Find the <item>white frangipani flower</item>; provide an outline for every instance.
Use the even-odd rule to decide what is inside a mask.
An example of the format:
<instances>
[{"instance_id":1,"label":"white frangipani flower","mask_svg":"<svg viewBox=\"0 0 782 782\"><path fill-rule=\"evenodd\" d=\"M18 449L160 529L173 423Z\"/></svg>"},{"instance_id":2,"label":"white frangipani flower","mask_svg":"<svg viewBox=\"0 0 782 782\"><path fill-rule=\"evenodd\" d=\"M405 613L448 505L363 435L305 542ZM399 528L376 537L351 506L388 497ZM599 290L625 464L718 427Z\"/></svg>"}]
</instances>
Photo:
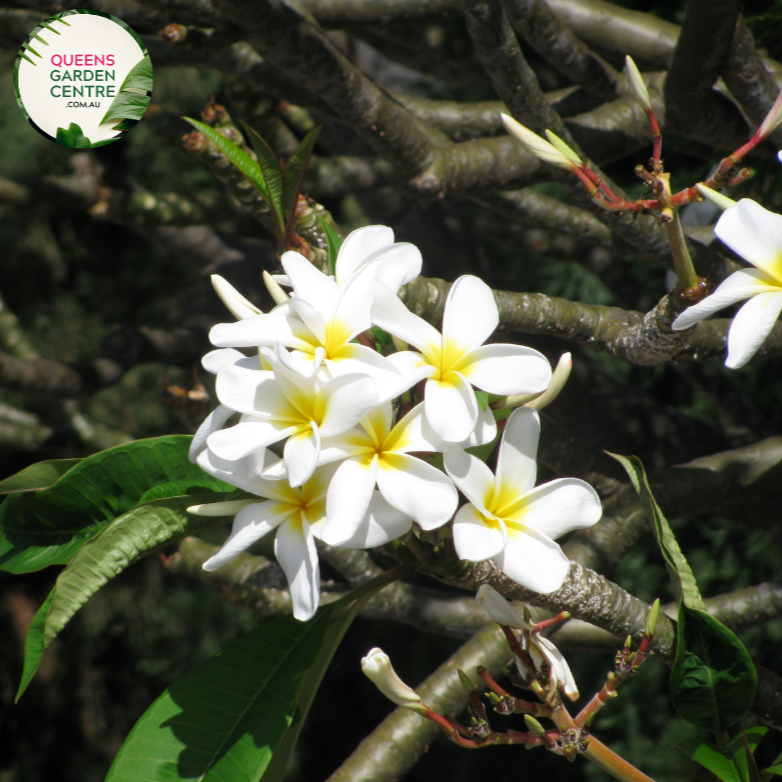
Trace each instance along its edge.
<instances>
[{"instance_id":1,"label":"white frangipani flower","mask_svg":"<svg viewBox=\"0 0 782 782\"><path fill-rule=\"evenodd\" d=\"M291 487L299 486L310 477L318 461L322 437L332 437L351 429L378 401L375 382L365 374L349 374L323 382L317 377L304 377L291 364L287 352L278 345L274 353L265 354L274 371L252 370L229 364L221 367L217 375L216 392L221 402L229 408L243 414L243 421L230 428L213 432L207 439L208 448L223 459L240 459L255 451L287 438L283 459Z\"/></svg>"},{"instance_id":2,"label":"white frangipani flower","mask_svg":"<svg viewBox=\"0 0 782 782\"><path fill-rule=\"evenodd\" d=\"M335 474L328 492L327 521L323 531L323 540L332 545L343 545L344 540L352 540L367 511L376 483L381 494L390 506L398 511L398 518L389 520L386 539L369 542L366 547L381 545L401 536L411 529L413 519L424 530L436 529L446 523L452 516L458 504L457 492L450 479L441 471L410 453L415 452L434 452L440 449L436 435L428 430L423 417L423 405L418 405L393 427L393 406L388 401L369 411L358 427L330 441L322 440L321 461L343 460Z\"/></svg>"},{"instance_id":3,"label":"white frangipani flower","mask_svg":"<svg viewBox=\"0 0 782 782\"><path fill-rule=\"evenodd\" d=\"M483 344L499 325L499 314L491 289L476 276L461 276L451 287L445 303L442 334L421 318L410 312L401 301L386 288L378 285L378 295L373 312L373 319L381 328L418 349L420 353L405 352L396 354L398 368L408 363L401 373L414 380L427 377L424 402L426 419L438 436L449 443L459 443L467 439L474 430L478 421L479 406L471 385L492 394L509 395L542 392L549 384L552 374L548 360L536 350L513 344Z\"/></svg>"},{"instance_id":4,"label":"white frangipani flower","mask_svg":"<svg viewBox=\"0 0 782 782\"><path fill-rule=\"evenodd\" d=\"M528 408L518 408L509 416L499 449L496 478L485 463L458 448L446 449L444 461L446 472L469 500L457 513L453 525L454 544L459 557L473 562L493 558L504 573L522 586L540 593L549 593L561 587L569 570L570 562L555 539L575 529L591 526L600 519L602 512L600 501L594 489L583 481L573 478L561 478L536 487L536 456L540 427L538 412Z\"/></svg>"},{"instance_id":5,"label":"white frangipani flower","mask_svg":"<svg viewBox=\"0 0 782 782\"><path fill-rule=\"evenodd\" d=\"M319 562L314 539L315 529L325 521L326 493L333 470L328 466L318 470L298 488L292 488L287 481L267 481L261 478L243 479L243 487L269 499L260 502L249 500L221 502L190 507L187 511L199 515L221 516L236 513L231 534L219 551L202 565L205 571L213 571L225 564L263 537L277 529L274 547L276 557L288 580L295 618L305 621L312 617L318 608L320 587Z\"/></svg>"},{"instance_id":6,"label":"white frangipani flower","mask_svg":"<svg viewBox=\"0 0 782 782\"><path fill-rule=\"evenodd\" d=\"M728 351L725 366L738 369L749 361L764 341L776 322L782 309L782 216L769 211L750 199L743 199L724 211L714 229L716 235L726 245L757 268L742 269L728 276L712 294L681 313L671 325L674 330L685 330L715 312L744 299L748 299L735 316L729 328L727 341Z\"/></svg>"},{"instance_id":7,"label":"white frangipani flower","mask_svg":"<svg viewBox=\"0 0 782 782\"><path fill-rule=\"evenodd\" d=\"M579 694L574 677L564 657L552 642L535 631L535 627L520 616L508 601L489 585L485 584L479 588L476 598L494 621L500 624L523 631L522 648L529 653L536 670L531 672L526 663L516 655L515 659L518 673L526 682L534 679L536 673L547 667L549 678L556 687L563 690L570 700L578 700Z\"/></svg>"},{"instance_id":8,"label":"white frangipani flower","mask_svg":"<svg viewBox=\"0 0 782 782\"><path fill-rule=\"evenodd\" d=\"M388 699L400 706L419 712L427 712L427 708L415 691L403 682L394 670L389 657L379 648L373 648L361 661L361 666L364 673Z\"/></svg>"}]
</instances>

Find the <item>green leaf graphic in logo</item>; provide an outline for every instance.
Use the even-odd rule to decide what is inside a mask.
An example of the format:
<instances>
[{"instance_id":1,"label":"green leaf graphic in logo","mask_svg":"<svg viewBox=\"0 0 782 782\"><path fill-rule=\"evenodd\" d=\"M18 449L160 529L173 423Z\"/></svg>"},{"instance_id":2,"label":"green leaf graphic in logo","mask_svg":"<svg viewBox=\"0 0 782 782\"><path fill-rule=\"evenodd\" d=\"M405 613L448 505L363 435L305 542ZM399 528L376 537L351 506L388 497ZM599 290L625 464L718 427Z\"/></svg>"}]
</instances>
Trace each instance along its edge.
<instances>
[{"instance_id":1,"label":"green leaf graphic in logo","mask_svg":"<svg viewBox=\"0 0 782 782\"><path fill-rule=\"evenodd\" d=\"M137 121L141 119L150 101L153 84L153 73L150 59L147 55L135 65L123 82L119 92L111 104L100 124L104 124L113 120L133 120ZM126 129L121 122L115 129L122 130Z\"/></svg>"},{"instance_id":2,"label":"green leaf graphic in logo","mask_svg":"<svg viewBox=\"0 0 782 782\"><path fill-rule=\"evenodd\" d=\"M91 147L91 142L83 133L81 127L77 124L71 123L67 130L57 127L56 143L72 148L81 149Z\"/></svg>"}]
</instances>

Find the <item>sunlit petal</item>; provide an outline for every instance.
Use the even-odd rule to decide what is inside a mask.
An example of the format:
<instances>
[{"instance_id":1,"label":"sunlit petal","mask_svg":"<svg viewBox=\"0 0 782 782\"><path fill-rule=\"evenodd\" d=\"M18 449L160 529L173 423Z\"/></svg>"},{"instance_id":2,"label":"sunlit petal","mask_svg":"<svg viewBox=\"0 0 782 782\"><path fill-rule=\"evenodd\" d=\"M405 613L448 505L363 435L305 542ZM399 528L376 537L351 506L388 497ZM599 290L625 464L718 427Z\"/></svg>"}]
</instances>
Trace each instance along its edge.
<instances>
[{"instance_id":1,"label":"sunlit petal","mask_svg":"<svg viewBox=\"0 0 782 782\"><path fill-rule=\"evenodd\" d=\"M330 545L343 545L344 541L352 539L359 529L368 509L375 486L377 473L377 457L368 460L359 458L348 459L341 463L330 483L327 496L327 521L321 532L323 540Z\"/></svg>"},{"instance_id":2,"label":"sunlit petal","mask_svg":"<svg viewBox=\"0 0 782 782\"><path fill-rule=\"evenodd\" d=\"M500 520L494 527L487 526L483 517L473 505L468 504L459 509L453 522L453 541L457 555L462 559L470 561L482 561L499 555L507 543L507 536L504 525Z\"/></svg>"},{"instance_id":3,"label":"sunlit petal","mask_svg":"<svg viewBox=\"0 0 782 782\"><path fill-rule=\"evenodd\" d=\"M284 422L270 421L254 421L250 422L241 422L232 427L214 432L208 436L207 441L208 446L215 454L224 459L240 459L259 449L264 448L286 437L296 431L297 426L291 426Z\"/></svg>"},{"instance_id":4,"label":"sunlit petal","mask_svg":"<svg viewBox=\"0 0 782 782\"><path fill-rule=\"evenodd\" d=\"M309 479L317 466L320 449L320 434L316 424L312 423L310 431L301 431L291 436L285 444L283 456L288 481L291 487L296 487L300 486Z\"/></svg>"},{"instance_id":5,"label":"sunlit petal","mask_svg":"<svg viewBox=\"0 0 782 782\"><path fill-rule=\"evenodd\" d=\"M205 370L216 375L221 366L228 364L235 364L248 358L245 355L236 349L230 348L224 348L211 351L204 355L201 362ZM255 365L248 368L259 369L260 365L258 358L254 358Z\"/></svg>"},{"instance_id":6,"label":"sunlit petal","mask_svg":"<svg viewBox=\"0 0 782 782\"><path fill-rule=\"evenodd\" d=\"M318 608L320 587L319 564L314 537L309 528L309 524L297 514L298 518L293 517L279 527L275 540L275 555L288 580L293 608L293 616L300 621L306 621L314 615Z\"/></svg>"},{"instance_id":7,"label":"sunlit petal","mask_svg":"<svg viewBox=\"0 0 782 782\"><path fill-rule=\"evenodd\" d=\"M224 405L219 405L212 412L208 414L194 435L190 446L188 456L190 461L195 463L198 456L206 447L206 441L210 434L222 428L235 412L234 410Z\"/></svg>"},{"instance_id":8,"label":"sunlit petal","mask_svg":"<svg viewBox=\"0 0 782 782\"><path fill-rule=\"evenodd\" d=\"M325 275L314 267L312 263L299 253L294 251L284 252L281 258L281 263L288 277L294 292L295 297L303 300L318 308L327 318L334 312L339 295L340 289L336 282Z\"/></svg>"},{"instance_id":9,"label":"sunlit petal","mask_svg":"<svg viewBox=\"0 0 782 782\"><path fill-rule=\"evenodd\" d=\"M394 233L391 228L379 225L372 225L363 227L351 232L346 238L340 248L335 265L335 271L336 281L343 286L357 270L374 254L394 245Z\"/></svg>"},{"instance_id":10,"label":"sunlit petal","mask_svg":"<svg viewBox=\"0 0 782 782\"><path fill-rule=\"evenodd\" d=\"M398 538L411 530L414 521L387 503L380 493L375 491L372 496L367 513L358 526L352 536L340 543L340 547L355 549L373 548L387 543Z\"/></svg>"},{"instance_id":11,"label":"sunlit petal","mask_svg":"<svg viewBox=\"0 0 782 782\"><path fill-rule=\"evenodd\" d=\"M367 259L367 263L373 263L378 265L377 280L383 283L392 291L397 293L402 286L416 278L421 273L422 263L421 251L415 246L408 243L397 243L375 253Z\"/></svg>"},{"instance_id":12,"label":"sunlit petal","mask_svg":"<svg viewBox=\"0 0 782 782\"><path fill-rule=\"evenodd\" d=\"M522 586L538 593L547 594L560 588L565 580L571 564L558 544L541 534L531 530L527 533L509 534L507 545L502 552L495 556L496 563L505 574Z\"/></svg>"},{"instance_id":13,"label":"sunlit petal","mask_svg":"<svg viewBox=\"0 0 782 782\"><path fill-rule=\"evenodd\" d=\"M232 365L224 365L219 370L215 387L218 398L225 405L238 412L265 417L275 417L286 414L290 406L281 389L272 371L252 370Z\"/></svg>"},{"instance_id":14,"label":"sunlit petal","mask_svg":"<svg viewBox=\"0 0 782 782\"><path fill-rule=\"evenodd\" d=\"M369 409L379 402L375 383L371 378L365 375L351 374L332 379L321 389L319 399L323 405L323 413L320 425L322 437L329 437L342 433L356 425Z\"/></svg>"},{"instance_id":15,"label":"sunlit petal","mask_svg":"<svg viewBox=\"0 0 782 782\"><path fill-rule=\"evenodd\" d=\"M775 279L778 285L782 285L782 215L772 213L750 199L743 199L724 212L715 226L714 231L718 238L740 256Z\"/></svg>"},{"instance_id":16,"label":"sunlit petal","mask_svg":"<svg viewBox=\"0 0 782 782\"><path fill-rule=\"evenodd\" d=\"M372 321L385 331L407 342L425 353L435 346L439 349L442 343L442 336L435 328L421 318L409 311L402 301L386 286L378 282L376 286L377 293L372 310Z\"/></svg>"},{"instance_id":17,"label":"sunlit petal","mask_svg":"<svg viewBox=\"0 0 782 782\"><path fill-rule=\"evenodd\" d=\"M782 309L782 290L777 292L770 292L757 295L745 303L736 315L729 328L728 335L728 354L725 365L730 368L739 368L748 362L765 340L776 322Z\"/></svg>"},{"instance_id":18,"label":"sunlit petal","mask_svg":"<svg viewBox=\"0 0 782 782\"><path fill-rule=\"evenodd\" d=\"M450 372L444 381L430 379L426 381L424 402L426 419L438 436L450 443L458 443L467 439L475 428L478 416L478 406L474 391L467 381L458 372Z\"/></svg>"},{"instance_id":19,"label":"sunlit petal","mask_svg":"<svg viewBox=\"0 0 782 782\"><path fill-rule=\"evenodd\" d=\"M465 356L464 360L455 367L473 385L491 394L504 395L535 393L545 390L551 381L552 371L549 361L538 351L523 346L507 344L493 344L480 346Z\"/></svg>"},{"instance_id":20,"label":"sunlit petal","mask_svg":"<svg viewBox=\"0 0 782 782\"><path fill-rule=\"evenodd\" d=\"M490 469L485 463L456 446L446 449L444 456L444 463L445 471L459 489L467 498L475 506L485 515L490 515L487 506L491 499L494 489L495 478Z\"/></svg>"},{"instance_id":21,"label":"sunlit petal","mask_svg":"<svg viewBox=\"0 0 782 782\"><path fill-rule=\"evenodd\" d=\"M514 411L509 417L499 449L496 472L498 485L518 495L524 494L534 487L537 475L536 457L540 431L540 421L537 411L522 407ZM496 508L497 513L504 515L501 509Z\"/></svg>"},{"instance_id":22,"label":"sunlit petal","mask_svg":"<svg viewBox=\"0 0 782 782\"><path fill-rule=\"evenodd\" d=\"M253 316L237 322L216 324L209 332L209 338L213 345L220 347L258 347L263 346L272 347L279 342L289 348L304 349L309 344L299 336L303 324L296 318L286 315L272 313Z\"/></svg>"},{"instance_id":23,"label":"sunlit petal","mask_svg":"<svg viewBox=\"0 0 782 782\"><path fill-rule=\"evenodd\" d=\"M445 305L443 321L443 340L451 340L469 351L482 345L499 325L499 314L492 290L482 281L473 275L466 275L457 279L449 291Z\"/></svg>"}]
</instances>

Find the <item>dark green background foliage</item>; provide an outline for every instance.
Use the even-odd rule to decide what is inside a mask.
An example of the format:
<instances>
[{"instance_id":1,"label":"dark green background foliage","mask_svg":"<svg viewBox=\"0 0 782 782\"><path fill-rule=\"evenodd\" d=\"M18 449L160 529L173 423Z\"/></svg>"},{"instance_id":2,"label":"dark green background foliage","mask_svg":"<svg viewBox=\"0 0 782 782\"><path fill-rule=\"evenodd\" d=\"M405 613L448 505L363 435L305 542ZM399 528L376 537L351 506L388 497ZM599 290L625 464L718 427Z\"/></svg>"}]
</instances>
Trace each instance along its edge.
<instances>
[{"instance_id":1,"label":"dark green background foliage","mask_svg":"<svg viewBox=\"0 0 782 782\"><path fill-rule=\"evenodd\" d=\"M165 363L145 361L137 337L140 328L167 330L190 324L204 353L209 324L228 317L208 285L207 275L216 269L262 307L270 307L260 284L260 270L277 271L274 239L238 208L225 208L212 222L225 250L233 247L237 261L217 263L188 247L176 229L91 218L89 186L73 175L100 167L102 184L117 191L179 194L190 199L225 197L212 172L181 149L180 139L190 129L179 116L199 116L210 95L242 117L241 90L224 82L219 70L155 62L155 88L150 112L124 140L89 152L58 147L32 131L14 102L11 70L16 45L0 37L0 176L35 190L32 205L0 201L0 292L39 355L76 364L98 356L108 337L127 347L128 370L119 383L76 399L77 412L88 420L88 433L75 426L72 406L0 388L0 402L34 413L50 431L31 447L0 432L0 479L42 459L81 457L126 440L192 431L212 405L166 404L166 384L192 389L196 378L214 389L192 355ZM213 586L167 573L157 554L132 567L90 600L48 651L38 674L18 706L12 706L21 673L24 630L55 581L57 568L18 577L0 571L0 782L100 782L133 722L172 680L257 624L257 617L224 601ZM552 412L560 425L580 428L598 448L639 455L650 470L774 435L782 423L782 359L773 358L730 373L717 362L639 367L576 348L574 377ZM647 310L665 293L662 268L626 258L618 275L599 276L606 251L525 226L457 197L420 205L396 187L320 199L345 231L371 222L392 225L398 240L415 242L423 251L425 275L451 280L469 271L496 288L544 293L587 302ZM391 707L359 673L359 658L375 645L387 651L405 680L414 685L428 676L461 642L359 617L336 654L289 771L292 782L323 781ZM694 766L670 747L700 734L676 715L666 695L668 669L651 659L596 721L601 739L659 781L692 780ZM780 516L695 517L671 522L705 597L779 578ZM581 760L570 766L544 753L501 748L468 754L439 738L407 778L414 782L436 780L605 779L603 772ZM496 96L477 63L468 62L471 45L462 21L451 16L428 24L453 60L465 59L463 78L449 80L448 66L426 73L381 66L376 76L388 89L459 100L495 100ZM612 579L644 601L674 599L657 545L648 534L623 558ZM396 22L356 34L412 70L417 62L413 45L421 25ZM704 177L726 150L706 154L675 138L666 141L665 165L681 185ZM782 3L747 3L747 22L773 56L782 57ZM778 668L782 625L778 619L739 634L756 662ZM567 653L585 699L601 686L612 655L593 652ZM782 209L780 166L768 162L742 190L772 209ZM367 147L344 126L326 123L315 154L367 154ZM631 192L641 193L632 169L647 152L606 166L607 172ZM562 76L528 52L546 91L566 86ZM521 338L554 359L570 347L551 338ZM684 3L668 0L653 5L659 16L681 23ZM649 400L667 407L675 424L661 433L650 412ZM691 420L710 423L714 442L694 441L687 434ZM536 186L543 194L566 201L564 188L550 184ZM622 5L649 12L649 3L626 0ZM203 536L218 544L225 533L219 530Z\"/></svg>"}]
</instances>

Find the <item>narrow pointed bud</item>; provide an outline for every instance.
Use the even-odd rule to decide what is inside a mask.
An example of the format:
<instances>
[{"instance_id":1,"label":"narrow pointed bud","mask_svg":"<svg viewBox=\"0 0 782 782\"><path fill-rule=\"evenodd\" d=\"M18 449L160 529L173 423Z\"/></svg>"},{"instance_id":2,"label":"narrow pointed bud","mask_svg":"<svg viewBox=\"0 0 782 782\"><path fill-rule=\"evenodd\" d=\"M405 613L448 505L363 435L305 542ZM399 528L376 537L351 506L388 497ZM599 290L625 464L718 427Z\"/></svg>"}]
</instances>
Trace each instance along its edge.
<instances>
[{"instance_id":1,"label":"narrow pointed bud","mask_svg":"<svg viewBox=\"0 0 782 782\"><path fill-rule=\"evenodd\" d=\"M654 634L658 620L660 611L660 603L659 598L653 602L646 624L645 633L648 637L652 637Z\"/></svg>"},{"instance_id":2,"label":"narrow pointed bud","mask_svg":"<svg viewBox=\"0 0 782 782\"><path fill-rule=\"evenodd\" d=\"M574 168L573 162L564 154L554 146L524 126L508 115L501 114L502 120L508 132L518 138L527 150L542 161L569 171Z\"/></svg>"},{"instance_id":3,"label":"narrow pointed bud","mask_svg":"<svg viewBox=\"0 0 782 782\"><path fill-rule=\"evenodd\" d=\"M554 401L560 394L569 379L573 365L571 353L567 352L561 356L556 367L553 372L551 381L547 389L541 394L531 401L525 404L524 406L540 411Z\"/></svg>"},{"instance_id":4,"label":"narrow pointed bud","mask_svg":"<svg viewBox=\"0 0 782 782\"><path fill-rule=\"evenodd\" d=\"M262 274L263 280L269 293L275 304L280 305L290 298L275 279L269 273L264 270Z\"/></svg>"},{"instance_id":5,"label":"narrow pointed bud","mask_svg":"<svg viewBox=\"0 0 782 782\"><path fill-rule=\"evenodd\" d=\"M782 91L780 93L771 109L758 130L756 134L756 138L761 141L775 131L782 123Z\"/></svg>"},{"instance_id":6,"label":"narrow pointed bud","mask_svg":"<svg viewBox=\"0 0 782 782\"><path fill-rule=\"evenodd\" d=\"M580 167L583 165L582 161L572 148L565 142L550 130L548 128L545 132L547 138L551 144L574 164L575 166Z\"/></svg>"},{"instance_id":7,"label":"narrow pointed bud","mask_svg":"<svg viewBox=\"0 0 782 782\"><path fill-rule=\"evenodd\" d=\"M628 635L626 639L625 638L624 648L628 650L632 648L632 636Z\"/></svg>"},{"instance_id":8,"label":"narrow pointed bud","mask_svg":"<svg viewBox=\"0 0 782 782\"><path fill-rule=\"evenodd\" d=\"M724 211L738 202L712 189L701 183L697 183L696 187L699 193L704 199L709 201Z\"/></svg>"},{"instance_id":9,"label":"narrow pointed bud","mask_svg":"<svg viewBox=\"0 0 782 782\"><path fill-rule=\"evenodd\" d=\"M476 596L476 600L481 604L493 621L499 624L520 629L530 629L528 625L511 606L510 603L488 584L485 584L480 587Z\"/></svg>"},{"instance_id":10,"label":"narrow pointed bud","mask_svg":"<svg viewBox=\"0 0 782 782\"><path fill-rule=\"evenodd\" d=\"M215 290L222 301L231 313L238 321L258 314L262 314L260 309L254 305L237 291L229 282L219 275L211 275L210 279Z\"/></svg>"},{"instance_id":11,"label":"narrow pointed bud","mask_svg":"<svg viewBox=\"0 0 782 782\"><path fill-rule=\"evenodd\" d=\"M466 692L471 693L475 691L475 688L469 678L463 670L457 668L457 671L460 681Z\"/></svg>"},{"instance_id":12,"label":"narrow pointed bud","mask_svg":"<svg viewBox=\"0 0 782 782\"><path fill-rule=\"evenodd\" d=\"M524 719L528 729L534 735L539 738L544 738L546 733L545 729L537 719L529 714L525 714Z\"/></svg>"},{"instance_id":13,"label":"narrow pointed bud","mask_svg":"<svg viewBox=\"0 0 782 782\"><path fill-rule=\"evenodd\" d=\"M208 517L223 517L234 516L242 509L256 501L251 499L245 500L237 500L211 503L191 506L187 508L187 512L196 515Z\"/></svg>"},{"instance_id":14,"label":"narrow pointed bud","mask_svg":"<svg viewBox=\"0 0 782 782\"><path fill-rule=\"evenodd\" d=\"M626 56L625 64L628 77L632 88L637 98L647 111L652 110L652 105L648 91L640 72L633 60L630 56Z\"/></svg>"},{"instance_id":15,"label":"narrow pointed bud","mask_svg":"<svg viewBox=\"0 0 782 782\"><path fill-rule=\"evenodd\" d=\"M400 706L422 713L426 713L428 709L414 690L404 683L395 672L388 656L380 648L373 648L361 661L361 666L364 673L388 699Z\"/></svg>"}]
</instances>

